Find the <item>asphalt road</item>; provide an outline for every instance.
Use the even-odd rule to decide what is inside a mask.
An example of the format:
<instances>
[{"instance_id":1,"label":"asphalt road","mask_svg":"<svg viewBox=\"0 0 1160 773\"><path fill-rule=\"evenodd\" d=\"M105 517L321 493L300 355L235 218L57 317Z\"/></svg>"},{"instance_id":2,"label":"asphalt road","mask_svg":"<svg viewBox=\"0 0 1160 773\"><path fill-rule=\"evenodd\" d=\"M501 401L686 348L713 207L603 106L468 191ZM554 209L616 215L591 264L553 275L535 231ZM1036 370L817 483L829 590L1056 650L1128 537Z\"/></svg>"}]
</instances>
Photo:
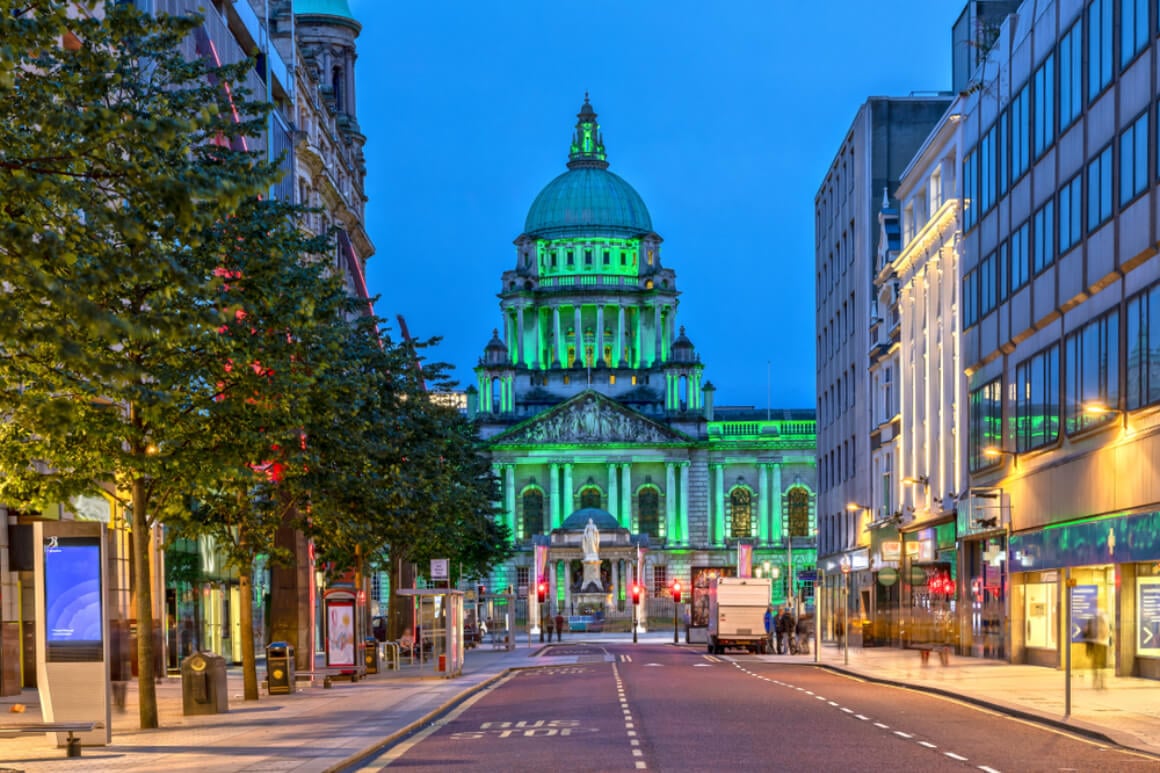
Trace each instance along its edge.
<instances>
[{"instance_id":1,"label":"asphalt road","mask_svg":"<svg viewBox=\"0 0 1160 773\"><path fill-rule=\"evenodd\" d=\"M1158 771L1159 761L936 696L869 683L802 664L771 664L747 655L712 656L697 648L630 644L609 646L567 645L553 648L552 654L576 654L577 664L520 670L470 699L433 725L363 765L363 772L387 767L423 770L524 771L700 770L859 771Z\"/></svg>"}]
</instances>

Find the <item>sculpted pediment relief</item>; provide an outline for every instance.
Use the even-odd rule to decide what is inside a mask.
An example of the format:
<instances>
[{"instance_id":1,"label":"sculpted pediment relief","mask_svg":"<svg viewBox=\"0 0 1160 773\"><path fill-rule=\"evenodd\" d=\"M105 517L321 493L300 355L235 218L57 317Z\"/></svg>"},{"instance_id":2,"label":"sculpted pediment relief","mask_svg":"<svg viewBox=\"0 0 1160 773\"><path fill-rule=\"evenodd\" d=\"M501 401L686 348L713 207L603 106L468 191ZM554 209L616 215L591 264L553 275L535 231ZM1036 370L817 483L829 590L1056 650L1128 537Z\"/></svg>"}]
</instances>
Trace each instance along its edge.
<instances>
[{"instance_id":1,"label":"sculpted pediment relief","mask_svg":"<svg viewBox=\"0 0 1160 773\"><path fill-rule=\"evenodd\" d=\"M524 427L513 430L512 434L503 436L501 443L651 443L680 441L686 438L627 410L610 400L593 394L586 394L549 412Z\"/></svg>"}]
</instances>

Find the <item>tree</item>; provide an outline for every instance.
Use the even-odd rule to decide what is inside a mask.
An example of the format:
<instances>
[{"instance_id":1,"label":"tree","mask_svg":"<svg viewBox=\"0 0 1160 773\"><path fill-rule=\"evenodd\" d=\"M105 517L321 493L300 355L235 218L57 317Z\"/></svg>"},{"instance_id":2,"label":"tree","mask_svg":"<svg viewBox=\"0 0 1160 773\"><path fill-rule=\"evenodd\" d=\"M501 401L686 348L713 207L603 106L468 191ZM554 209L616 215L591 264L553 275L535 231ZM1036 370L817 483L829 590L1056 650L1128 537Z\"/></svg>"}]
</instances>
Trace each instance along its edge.
<instances>
[{"instance_id":1,"label":"tree","mask_svg":"<svg viewBox=\"0 0 1160 773\"><path fill-rule=\"evenodd\" d=\"M250 63L222 67L182 56L180 44L199 22L196 18L150 17L128 4L104 4L103 15L69 17L70 5L92 12L95 2L0 0L0 273L7 301L0 308L0 410L8 420L0 429L0 498L29 508L91 492L112 480L130 515L136 604L141 728L158 726L151 641L153 623L149 557L152 526L168 512L180 511L201 470L195 440L201 413L214 403L216 383L207 376L224 316L217 302L223 279L215 273L220 252L205 239L242 204L264 193L277 178L277 169L244 150L243 138L259 135L268 106L249 99L239 82Z\"/></svg>"}]
</instances>

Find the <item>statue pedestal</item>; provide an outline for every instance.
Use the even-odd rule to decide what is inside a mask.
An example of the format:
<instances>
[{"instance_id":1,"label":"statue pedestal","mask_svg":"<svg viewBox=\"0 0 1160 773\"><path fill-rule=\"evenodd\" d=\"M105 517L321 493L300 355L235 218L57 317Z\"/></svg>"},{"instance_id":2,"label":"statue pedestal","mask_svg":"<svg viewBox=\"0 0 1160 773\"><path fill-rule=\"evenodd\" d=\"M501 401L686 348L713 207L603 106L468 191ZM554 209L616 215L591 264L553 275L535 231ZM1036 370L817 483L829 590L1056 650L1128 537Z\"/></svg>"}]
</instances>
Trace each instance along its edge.
<instances>
[{"instance_id":1,"label":"statue pedestal","mask_svg":"<svg viewBox=\"0 0 1160 773\"><path fill-rule=\"evenodd\" d=\"M601 562L599 559L591 559L586 557L583 563L583 572L580 590L581 593L593 593L600 594L604 592L600 574Z\"/></svg>"}]
</instances>

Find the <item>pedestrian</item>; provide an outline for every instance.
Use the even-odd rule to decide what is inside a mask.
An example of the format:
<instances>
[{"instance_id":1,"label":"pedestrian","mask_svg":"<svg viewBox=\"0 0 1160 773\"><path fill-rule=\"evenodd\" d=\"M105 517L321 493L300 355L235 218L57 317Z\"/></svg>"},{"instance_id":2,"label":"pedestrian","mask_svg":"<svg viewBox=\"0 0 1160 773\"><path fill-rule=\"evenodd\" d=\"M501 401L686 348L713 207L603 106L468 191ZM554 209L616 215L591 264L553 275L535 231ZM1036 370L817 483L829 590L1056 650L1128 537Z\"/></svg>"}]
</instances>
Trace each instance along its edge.
<instances>
[{"instance_id":1,"label":"pedestrian","mask_svg":"<svg viewBox=\"0 0 1160 773\"><path fill-rule=\"evenodd\" d=\"M557 612L555 619L555 624L557 639L558 642L562 642L562 633L564 629L565 619L561 612Z\"/></svg>"},{"instance_id":2,"label":"pedestrian","mask_svg":"<svg viewBox=\"0 0 1160 773\"><path fill-rule=\"evenodd\" d=\"M789 650L789 638L793 635L794 625L792 616L787 608L783 607L780 611L775 621L775 629L777 636L777 650L778 654L786 654Z\"/></svg>"},{"instance_id":3,"label":"pedestrian","mask_svg":"<svg viewBox=\"0 0 1160 773\"><path fill-rule=\"evenodd\" d=\"M773 605L769 604L764 614L764 626L767 642L767 650L771 652L774 651L774 618Z\"/></svg>"},{"instance_id":4,"label":"pedestrian","mask_svg":"<svg viewBox=\"0 0 1160 773\"><path fill-rule=\"evenodd\" d=\"M795 632L797 639L799 652L805 654L809 654L809 616L803 613L798 619L795 628Z\"/></svg>"},{"instance_id":5,"label":"pedestrian","mask_svg":"<svg viewBox=\"0 0 1160 773\"><path fill-rule=\"evenodd\" d=\"M547 617L544 628L547 636L548 643L550 643L552 639L553 631L553 621L551 617Z\"/></svg>"},{"instance_id":6,"label":"pedestrian","mask_svg":"<svg viewBox=\"0 0 1160 773\"><path fill-rule=\"evenodd\" d=\"M1092 672L1093 688L1102 690L1105 686L1105 672L1108 662L1108 652L1112 641L1110 625L1103 611L1099 611L1088 619L1085 630L1085 648L1088 653Z\"/></svg>"}]
</instances>

